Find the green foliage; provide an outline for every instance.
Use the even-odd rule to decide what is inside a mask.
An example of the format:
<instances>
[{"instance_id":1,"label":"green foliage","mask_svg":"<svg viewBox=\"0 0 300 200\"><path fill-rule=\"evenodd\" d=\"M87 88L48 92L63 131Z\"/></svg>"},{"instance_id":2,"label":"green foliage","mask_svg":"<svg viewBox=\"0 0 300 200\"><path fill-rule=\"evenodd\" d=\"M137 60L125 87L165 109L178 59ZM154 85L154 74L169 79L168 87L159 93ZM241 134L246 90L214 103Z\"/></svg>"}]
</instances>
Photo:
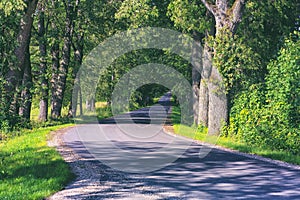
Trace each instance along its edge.
<instances>
[{"instance_id":1,"label":"green foliage","mask_svg":"<svg viewBox=\"0 0 300 200\"><path fill-rule=\"evenodd\" d=\"M106 104L108 103L104 102L97 102L96 105L96 109L97 117L99 120L111 117L113 116L111 108L112 107Z\"/></svg>"},{"instance_id":2,"label":"green foliage","mask_svg":"<svg viewBox=\"0 0 300 200\"><path fill-rule=\"evenodd\" d=\"M300 43L299 34L290 39L286 40L283 48L281 49L280 54L276 60L270 62L267 68L269 72L265 85L253 85L247 90L240 93L234 101L234 105L231 110L230 126L227 129L229 136L234 137L241 141L245 142L250 145L257 146L261 146L272 149L281 150L285 150L295 154L299 154L300 136L300 88Z\"/></svg>"},{"instance_id":3,"label":"green foliage","mask_svg":"<svg viewBox=\"0 0 300 200\"><path fill-rule=\"evenodd\" d=\"M259 55L253 51L251 47L247 46L242 39L232 35L228 30L221 30L217 37L208 43L213 43L213 46L216 53L213 59L214 65L218 68L219 72L223 75L223 79L225 86L227 90L233 92L233 89L244 88L254 81L251 81L251 79L255 79L255 77L249 76L254 74L260 64ZM212 38L207 39L212 40Z\"/></svg>"},{"instance_id":4,"label":"green foliage","mask_svg":"<svg viewBox=\"0 0 300 200\"><path fill-rule=\"evenodd\" d=\"M269 74L266 81L267 87L267 104L266 109L268 112L270 119L271 126L269 127L272 131L275 144L276 145L282 148L287 148L296 153L300 153L299 147L300 145L300 42L299 37L300 33L298 33L294 42L293 38L286 40L283 48L281 49L279 57L268 65ZM285 141L285 145L281 145L282 141Z\"/></svg>"},{"instance_id":5,"label":"green foliage","mask_svg":"<svg viewBox=\"0 0 300 200\"><path fill-rule=\"evenodd\" d=\"M172 0L168 6L168 10L167 14L174 23L175 27L188 32L197 31L197 32L202 33L210 27L212 22L212 18L207 16L206 13L206 9L203 4L200 3L196 0Z\"/></svg>"},{"instance_id":6,"label":"green foliage","mask_svg":"<svg viewBox=\"0 0 300 200\"><path fill-rule=\"evenodd\" d=\"M131 0L124 0L119 10L115 15L117 19L125 19L130 25L130 27L135 28L152 25L156 25L155 24L159 19L158 20L159 14L158 7L150 0L141 0L137 1Z\"/></svg>"},{"instance_id":7,"label":"green foliage","mask_svg":"<svg viewBox=\"0 0 300 200\"><path fill-rule=\"evenodd\" d=\"M289 35L293 31L295 27L296 21L299 15L299 11L298 0L280 0L276 1L268 0L263 1L251 0L247 0L246 7L244 12L243 19L237 31L237 36L243 40L247 47L250 47L255 54L253 55L259 55L260 64L256 66L259 67L258 73L255 75L258 82L263 80L265 75L267 71L266 67L270 60L276 58L277 53L285 41L283 39Z\"/></svg>"},{"instance_id":8,"label":"green foliage","mask_svg":"<svg viewBox=\"0 0 300 200\"><path fill-rule=\"evenodd\" d=\"M24 10L24 9L26 6L25 2L22 0L1 0L0 3L0 10L3 10L5 14L6 17L10 15L11 15L11 13L15 11L19 11Z\"/></svg>"},{"instance_id":9,"label":"green foliage","mask_svg":"<svg viewBox=\"0 0 300 200\"><path fill-rule=\"evenodd\" d=\"M227 131L226 135L241 141L248 143L246 144L255 145L262 145L264 142L261 133L262 128L261 124L263 108L265 100L265 90L263 85L259 84L255 84L250 86L248 90L242 92L234 99L234 103L231 109L230 118L230 122Z\"/></svg>"},{"instance_id":10,"label":"green foliage","mask_svg":"<svg viewBox=\"0 0 300 200\"><path fill-rule=\"evenodd\" d=\"M135 109L148 106L153 105L154 101L154 98L159 97L160 97L166 93L169 89L157 84L146 84L137 89L132 96L132 102L136 102L137 103L137 107L134 107L134 106L130 109Z\"/></svg>"},{"instance_id":11,"label":"green foliage","mask_svg":"<svg viewBox=\"0 0 300 200\"><path fill-rule=\"evenodd\" d=\"M184 125L180 125L181 121L180 107L175 104L172 108L171 120L173 125L174 133L190 138L215 145L235 150L242 152L254 154L273 159L295 164L300 164L300 154L295 155L288 150L275 150L268 147L255 145L250 145L244 141L240 140L236 136L229 137L222 135L216 138L215 136L207 137L207 127L199 126L196 130ZM263 88L258 87L260 86L256 86L251 89L256 91L257 92ZM251 98L256 98L253 96L257 96L260 94L254 94ZM252 128L247 130L253 130ZM246 98L245 96L242 98ZM254 106L254 104L250 106Z\"/></svg>"},{"instance_id":12,"label":"green foliage","mask_svg":"<svg viewBox=\"0 0 300 200\"><path fill-rule=\"evenodd\" d=\"M291 125L294 127L300 124L300 66L300 40L298 37L295 42L293 37L285 41L285 46L281 49L280 54L277 60L271 62L268 66L269 74L267 77L268 92L267 96L267 100L270 106L277 105L283 103L286 105L279 105L280 112L285 112L286 116L282 115L284 121L290 121L289 125ZM299 32L296 37L300 36Z\"/></svg>"},{"instance_id":13,"label":"green foliage","mask_svg":"<svg viewBox=\"0 0 300 200\"><path fill-rule=\"evenodd\" d=\"M184 75L187 80L191 80L191 67L188 62L183 59L179 56L171 53L167 51L154 49L143 49L139 50L133 51L121 56L112 63L113 64L103 71L99 78L96 95L96 101L104 101L111 102L111 95L116 85L121 78L132 69L140 65L148 63L153 63L164 64L167 66L174 67L178 71ZM162 96L167 90L164 87L153 84L149 85L141 86L135 93L131 95L131 110L135 107L137 108L151 104L153 98ZM132 81L136 78L131 77ZM150 99L146 98L149 97Z\"/></svg>"},{"instance_id":14,"label":"green foliage","mask_svg":"<svg viewBox=\"0 0 300 200\"><path fill-rule=\"evenodd\" d=\"M7 132L11 129L13 124L17 121L16 116L9 113L10 104L4 99L8 95L5 91L6 79L6 75L9 68L13 68L16 64L16 58L14 54L14 51L17 43L16 39L18 32L19 21L21 16L17 9L10 7L12 5L17 7L18 3L17 2L15 6L12 1L0 1L0 28L1 26L0 33L0 130ZM20 11L23 8L18 7ZM9 7L5 7L6 4Z\"/></svg>"}]
</instances>

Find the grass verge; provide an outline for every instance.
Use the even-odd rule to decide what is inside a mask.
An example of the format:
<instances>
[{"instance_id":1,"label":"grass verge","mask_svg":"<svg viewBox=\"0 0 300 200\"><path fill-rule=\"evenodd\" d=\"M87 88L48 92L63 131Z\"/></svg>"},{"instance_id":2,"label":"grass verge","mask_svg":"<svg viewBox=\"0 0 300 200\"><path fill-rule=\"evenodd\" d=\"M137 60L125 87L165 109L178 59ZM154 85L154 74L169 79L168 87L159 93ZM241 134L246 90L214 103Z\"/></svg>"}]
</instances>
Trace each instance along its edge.
<instances>
[{"instance_id":1,"label":"grass verge","mask_svg":"<svg viewBox=\"0 0 300 200\"><path fill-rule=\"evenodd\" d=\"M68 165L64 161L63 159L55 149L47 146L47 140L50 132L70 126L72 124L65 124L67 125L62 125L36 129L34 130L26 130L19 136L2 141L0 141L0 199L42 199L60 190L75 177L71 172Z\"/></svg>"},{"instance_id":2,"label":"grass verge","mask_svg":"<svg viewBox=\"0 0 300 200\"><path fill-rule=\"evenodd\" d=\"M230 149L239 151L241 152L253 154L269 158L286 162L293 164L300 165L300 155L296 155L286 151L282 151L270 149L266 147L252 146L237 140L234 138L221 136L219 137L214 136L208 137L207 134L207 128L203 127L197 127L199 128L192 127L188 127L184 125L180 125L180 108L177 106L172 106L172 113L171 117L174 130L175 133L192 139L216 145Z\"/></svg>"}]
</instances>

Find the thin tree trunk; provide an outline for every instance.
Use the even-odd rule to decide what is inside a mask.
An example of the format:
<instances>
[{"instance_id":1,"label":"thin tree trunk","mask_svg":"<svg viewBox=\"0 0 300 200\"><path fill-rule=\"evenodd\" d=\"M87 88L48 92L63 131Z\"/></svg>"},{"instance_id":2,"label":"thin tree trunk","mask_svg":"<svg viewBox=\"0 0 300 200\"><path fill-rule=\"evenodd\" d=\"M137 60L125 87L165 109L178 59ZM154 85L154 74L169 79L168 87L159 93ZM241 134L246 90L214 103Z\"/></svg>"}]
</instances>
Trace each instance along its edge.
<instances>
[{"instance_id":1,"label":"thin tree trunk","mask_svg":"<svg viewBox=\"0 0 300 200\"><path fill-rule=\"evenodd\" d=\"M199 125L208 126L208 112L209 104L208 91L207 80L202 78L201 80L199 92L199 119L198 123Z\"/></svg>"},{"instance_id":2,"label":"thin tree trunk","mask_svg":"<svg viewBox=\"0 0 300 200\"><path fill-rule=\"evenodd\" d=\"M21 102L19 110L19 114L20 116L28 121L30 120L30 116L32 101L32 96L31 89L33 85L32 81L31 64L30 60L30 56L29 45L25 53L24 73L23 72L22 86L23 88L21 94Z\"/></svg>"},{"instance_id":3,"label":"thin tree trunk","mask_svg":"<svg viewBox=\"0 0 300 200\"><path fill-rule=\"evenodd\" d=\"M200 74L198 70L193 67L192 72L192 81L193 99L193 114L194 124L198 125L199 117L199 92L200 78Z\"/></svg>"},{"instance_id":4,"label":"thin tree trunk","mask_svg":"<svg viewBox=\"0 0 300 200\"><path fill-rule=\"evenodd\" d=\"M86 99L86 109L87 111L91 111L91 103L90 99Z\"/></svg>"},{"instance_id":5,"label":"thin tree trunk","mask_svg":"<svg viewBox=\"0 0 300 200\"><path fill-rule=\"evenodd\" d=\"M79 101L80 115L81 117L83 114L83 104L82 95L81 88L79 87ZM78 81L79 86L80 86L80 79L78 80L79 82Z\"/></svg>"},{"instance_id":6,"label":"thin tree trunk","mask_svg":"<svg viewBox=\"0 0 300 200\"><path fill-rule=\"evenodd\" d=\"M95 105L95 101L94 97L92 97L86 100L86 110L89 111L93 111L94 112L96 108Z\"/></svg>"},{"instance_id":7,"label":"thin tree trunk","mask_svg":"<svg viewBox=\"0 0 300 200\"><path fill-rule=\"evenodd\" d=\"M94 112L96 108L95 104L95 100L92 96L91 102L90 100L91 104L91 111L93 111Z\"/></svg>"},{"instance_id":8,"label":"thin tree trunk","mask_svg":"<svg viewBox=\"0 0 300 200\"><path fill-rule=\"evenodd\" d=\"M193 45L192 60L193 67L192 70L192 80L193 100L193 117L194 123L195 125L199 125L199 94L201 75L202 68L201 53L201 48L200 39L198 39L198 35L195 31L193 34L195 42L194 47Z\"/></svg>"},{"instance_id":9,"label":"thin tree trunk","mask_svg":"<svg viewBox=\"0 0 300 200\"><path fill-rule=\"evenodd\" d=\"M78 0L76 2L76 6L75 13L77 9L77 12L79 12L74 14L78 14L77 17L79 19L78 32L76 35L76 40L75 44L73 43L75 61L75 65L73 68L72 79L74 80L72 85L73 85L71 94L72 94L71 98L71 102L69 107L68 116L71 117L75 117L76 115L78 103L78 98L80 87L80 83L79 76L77 76L77 74L82 64L83 57L84 43L84 31L82 27L82 24L84 21L81 14L81 9L79 9L79 5L80 1Z\"/></svg>"},{"instance_id":10,"label":"thin tree trunk","mask_svg":"<svg viewBox=\"0 0 300 200\"><path fill-rule=\"evenodd\" d=\"M73 88L72 90L71 88L71 93L72 95L69 107L68 116L69 117L76 117L77 113L78 101L79 92L79 88L77 87L79 87L76 82L78 82L77 77L76 77L74 81Z\"/></svg>"},{"instance_id":11,"label":"thin tree trunk","mask_svg":"<svg viewBox=\"0 0 300 200\"><path fill-rule=\"evenodd\" d=\"M39 41L40 61L40 67L39 71L40 71L39 77L41 85L40 92L41 98L40 96L39 111L39 115L38 117L39 121L47 121L48 117L48 105L49 87L47 75L47 66L46 57L47 51L45 33L45 16L44 5L40 4L39 13L38 29Z\"/></svg>"},{"instance_id":12,"label":"thin tree trunk","mask_svg":"<svg viewBox=\"0 0 300 200\"><path fill-rule=\"evenodd\" d=\"M57 39L56 38L52 47L51 46L52 64L52 69L51 88L51 118L60 115L60 112L57 112L57 104L56 106L58 100L56 99L58 98L57 93L58 72L59 64L59 44Z\"/></svg>"}]
</instances>

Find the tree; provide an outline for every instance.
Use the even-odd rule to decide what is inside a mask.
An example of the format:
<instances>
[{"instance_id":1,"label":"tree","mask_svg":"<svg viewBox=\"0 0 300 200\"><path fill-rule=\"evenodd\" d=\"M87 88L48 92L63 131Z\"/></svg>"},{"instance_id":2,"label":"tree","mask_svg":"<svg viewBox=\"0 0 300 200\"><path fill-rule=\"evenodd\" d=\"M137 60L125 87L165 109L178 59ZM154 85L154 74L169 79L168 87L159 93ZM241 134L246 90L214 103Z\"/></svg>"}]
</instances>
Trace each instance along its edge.
<instances>
[{"instance_id":1,"label":"tree","mask_svg":"<svg viewBox=\"0 0 300 200\"><path fill-rule=\"evenodd\" d=\"M207 84L202 77L207 75L203 69L205 67L210 67L212 60L210 54L207 54L209 47L208 45L203 43L205 37L208 37L209 33L213 34L214 30L212 17L210 13L206 11L206 7L197 0L190 1L186 0L172 0L168 6L168 10L167 14L174 23L175 27L183 32L191 35L198 45L205 46L202 49L198 47L193 49L193 53L192 58L203 57L202 61L199 63L193 63L193 65L197 67L192 69L192 76L193 98L194 122L197 126L200 124L206 126L208 125L208 93ZM198 55L202 53L203 51L203 55Z\"/></svg>"},{"instance_id":2,"label":"tree","mask_svg":"<svg viewBox=\"0 0 300 200\"><path fill-rule=\"evenodd\" d=\"M286 40L279 53L278 57L270 62L267 67L268 73L264 83L256 84L252 84L249 89L243 91L235 98L235 102L232 108L231 122L228 131L228 135L248 144L248 145L280 150L286 150L295 154L299 153L299 125L300 117L299 102L300 98L299 93L299 85L300 81L299 64L300 61L299 56L299 32Z\"/></svg>"},{"instance_id":3,"label":"tree","mask_svg":"<svg viewBox=\"0 0 300 200\"><path fill-rule=\"evenodd\" d=\"M295 30L299 31L298 23L299 17L299 6L299 2L294 0L284 1L248 1L245 11L245 20L240 24L240 28L236 33L248 50L252 50L242 54L246 65L251 67L245 68L243 74L240 78L242 84L237 84L231 91L232 101L230 115L230 124L225 134L238 139L250 145L266 147L283 150L284 149L296 153L299 148L294 148L299 146L299 137L297 127L298 126L290 122L297 122L296 118L291 120L289 112L294 116L297 116L297 112L293 100L297 100L297 72L296 57L299 47L297 38L297 34L290 38L289 34ZM225 65L234 62L231 55ZM289 38L287 41L283 38Z\"/></svg>"},{"instance_id":4,"label":"tree","mask_svg":"<svg viewBox=\"0 0 300 200\"><path fill-rule=\"evenodd\" d=\"M235 33L242 16L242 12L246 1L240 1L236 0L230 8L229 2L225 0L216 0L215 4L202 0L201 3L197 0L193 1L185 1L173 0L169 6L169 12L168 14L175 23L175 25L187 32L196 32L199 38L205 38L205 43L203 43L202 61L202 65L200 68L201 78L195 74L194 85L194 91L199 90L198 94L199 102L199 114L194 116L199 118L194 121L203 125L208 126L209 134L215 134L219 133L223 123L226 123L228 118L228 101L223 77L218 68L223 66L217 66L218 63L213 62L215 58L222 59L221 56L223 52L217 52L217 48L215 46L218 40L225 39L224 34L230 34L232 38ZM200 82L199 88L196 86Z\"/></svg>"},{"instance_id":5,"label":"tree","mask_svg":"<svg viewBox=\"0 0 300 200\"><path fill-rule=\"evenodd\" d=\"M57 82L54 83L55 87L54 86L52 92L51 111L51 117L55 119L61 116L61 112L63 103L64 93L65 92L67 76L69 68L70 61L71 47L71 40L73 32L74 22L73 23L74 17L74 15L77 8L76 6L72 5L70 1L66 2L67 1L63 1L64 6L66 14L65 22L65 26L63 40L64 41L62 51L62 57L60 61L59 66L55 66L55 72L57 69L57 73L52 74L54 75L53 80L54 78ZM77 4L80 1L76 1ZM56 65L58 64L57 62Z\"/></svg>"},{"instance_id":6,"label":"tree","mask_svg":"<svg viewBox=\"0 0 300 200\"><path fill-rule=\"evenodd\" d=\"M219 63L214 62L211 66L202 68L207 71L208 77L204 77L207 84L208 91L209 95L208 126L208 134L219 134L223 124L228 122L228 115L229 111L228 104L228 100L224 83L223 77L224 75L220 73L220 69L222 65L217 66ZM245 0L235 0L232 6L230 8L228 0L216 0L214 5L210 3L206 0L202 0L202 2L209 11L213 14L215 22L215 26L214 45L218 42L222 43L222 40L226 39L228 34L230 38L235 34L238 24L241 22L243 10L245 5ZM213 51L205 52L206 48L204 48L204 55L209 53L212 57L216 57L222 61L222 52L218 52L212 45Z\"/></svg>"},{"instance_id":7,"label":"tree","mask_svg":"<svg viewBox=\"0 0 300 200\"><path fill-rule=\"evenodd\" d=\"M14 51L16 58L16 65L11 65L7 71L5 75L6 82L4 87L5 91L5 102L11 102L9 110L9 115L13 116L17 116L19 113L19 109L20 105L19 98L21 96L20 87L23 83L24 87L22 94L22 98L23 102L21 105L20 114L28 120L30 116L31 102L31 98L30 89L32 84L31 75L31 68L29 47L30 43L31 36L31 32L33 21L33 14L35 11L38 1L39 0L31 0L26 2L26 8L19 24L19 30L17 36L17 42L16 47Z\"/></svg>"},{"instance_id":8,"label":"tree","mask_svg":"<svg viewBox=\"0 0 300 200\"><path fill-rule=\"evenodd\" d=\"M48 117L49 87L47 72L48 72L47 61L47 41L46 34L45 13L45 2L40 2L38 6L38 33L39 51L40 57L39 70L39 74L40 92L41 98L40 96L39 109L39 114L38 119L41 121L47 121Z\"/></svg>"}]
</instances>

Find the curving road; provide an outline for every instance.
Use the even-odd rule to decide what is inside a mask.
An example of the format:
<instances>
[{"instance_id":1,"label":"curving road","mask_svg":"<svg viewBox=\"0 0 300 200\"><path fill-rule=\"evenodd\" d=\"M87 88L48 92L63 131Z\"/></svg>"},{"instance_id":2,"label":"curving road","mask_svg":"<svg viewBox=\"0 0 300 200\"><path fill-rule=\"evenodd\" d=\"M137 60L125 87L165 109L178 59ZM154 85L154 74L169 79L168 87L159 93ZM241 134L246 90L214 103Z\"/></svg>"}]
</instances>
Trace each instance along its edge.
<instances>
[{"instance_id":1,"label":"curving road","mask_svg":"<svg viewBox=\"0 0 300 200\"><path fill-rule=\"evenodd\" d=\"M64 199L187 199L292 199L300 199L300 168L279 165L271 162L220 149L214 148L205 156L199 156L199 152L209 148L185 138L170 135L161 130L161 126L166 116L166 111L170 110L168 102L170 93L162 98L159 105L143 109L102 121L98 124L81 125L68 131L64 136L64 143L92 166L84 169L94 171L90 178L97 189L85 191L74 196L70 195ZM85 180L76 181L83 184ZM79 188L80 184L75 187Z\"/></svg>"}]
</instances>

